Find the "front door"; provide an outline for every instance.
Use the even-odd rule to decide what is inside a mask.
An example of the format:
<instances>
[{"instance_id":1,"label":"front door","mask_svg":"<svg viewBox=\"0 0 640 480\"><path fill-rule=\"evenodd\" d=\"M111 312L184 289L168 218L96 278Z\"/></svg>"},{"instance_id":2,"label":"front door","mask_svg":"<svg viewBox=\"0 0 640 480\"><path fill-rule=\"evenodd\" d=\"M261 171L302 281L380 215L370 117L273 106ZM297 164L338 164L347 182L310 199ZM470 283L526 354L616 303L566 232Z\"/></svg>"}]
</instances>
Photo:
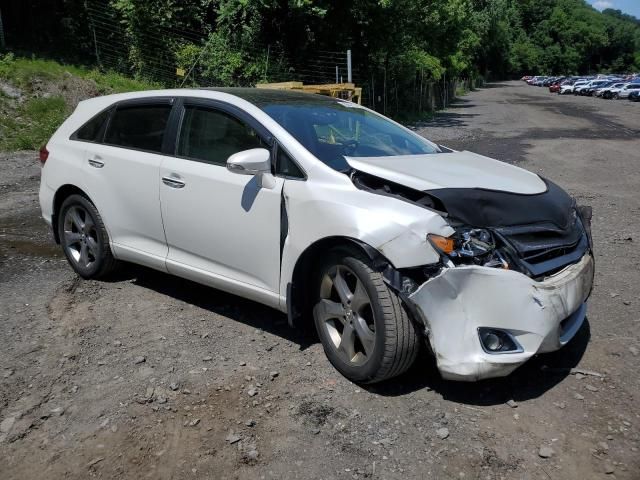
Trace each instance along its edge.
<instances>
[{"instance_id":1,"label":"front door","mask_svg":"<svg viewBox=\"0 0 640 480\"><path fill-rule=\"evenodd\" d=\"M166 157L161 166L160 196L163 220L168 246L167 268L170 272L229 291L253 297L266 303L277 303L280 273L280 227L282 178L275 178L275 188L260 188L256 177L235 174L227 170L226 161L230 155L250 148L268 147L255 130L236 116L215 107L185 101L176 142L176 157Z\"/></svg>"}]
</instances>

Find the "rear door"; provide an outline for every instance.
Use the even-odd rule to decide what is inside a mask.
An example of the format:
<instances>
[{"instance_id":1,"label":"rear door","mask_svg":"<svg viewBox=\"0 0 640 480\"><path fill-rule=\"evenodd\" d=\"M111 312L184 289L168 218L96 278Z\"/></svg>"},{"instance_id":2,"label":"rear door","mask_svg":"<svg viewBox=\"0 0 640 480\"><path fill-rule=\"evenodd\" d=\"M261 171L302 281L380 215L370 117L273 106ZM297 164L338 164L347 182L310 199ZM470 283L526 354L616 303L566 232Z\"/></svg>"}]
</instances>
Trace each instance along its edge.
<instances>
[{"instance_id":1,"label":"rear door","mask_svg":"<svg viewBox=\"0 0 640 480\"><path fill-rule=\"evenodd\" d=\"M152 98L121 102L114 107L106 127L102 143L88 143L84 166L89 194L102 216L109 233L114 253L117 258L143 264L166 271L165 260L168 250L164 233L160 209L159 190L160 181L159 174L169 117L172 109L173 98Z\"/></svg>"},{"instance_id":2,"label":"rear door","mask_svg":"<svg viewBox=\"0 0 640 480\"><path fill-rule=\"evenodd\" d=\"M271 140L268 134L245 113L227 104L186 98L179 117L175 157L166 157L162 164L160 193L163 219L169 248L167 266L169 272L271 304L278 301L280 270L281 210L283 179L274 177L275 188L260 187L256 177L236 174L226 170L226 160L235 153L254 148L271 148Z\"/></svg>"}]
</instances>

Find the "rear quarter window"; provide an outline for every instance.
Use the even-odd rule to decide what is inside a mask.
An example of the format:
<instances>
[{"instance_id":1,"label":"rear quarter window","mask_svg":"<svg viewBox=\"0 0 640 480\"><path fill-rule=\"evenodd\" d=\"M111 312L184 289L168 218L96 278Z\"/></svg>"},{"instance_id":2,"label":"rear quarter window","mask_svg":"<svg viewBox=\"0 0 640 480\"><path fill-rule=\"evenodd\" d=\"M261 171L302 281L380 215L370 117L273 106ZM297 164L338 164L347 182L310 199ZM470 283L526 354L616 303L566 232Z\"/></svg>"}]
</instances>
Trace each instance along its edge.
<instances>
[{"instance_id":1,"label":"rear quarter window","mask_svg":"<svg viewBox=\"0 0 640 480\"><path fill-rule=\"evenodd\" d=\"M104 135L104 129L111 113L110 108L108 110L101 112L86 123L72 135L71 139L92 142L101 142Z\"/></svg>"}]
</instances>

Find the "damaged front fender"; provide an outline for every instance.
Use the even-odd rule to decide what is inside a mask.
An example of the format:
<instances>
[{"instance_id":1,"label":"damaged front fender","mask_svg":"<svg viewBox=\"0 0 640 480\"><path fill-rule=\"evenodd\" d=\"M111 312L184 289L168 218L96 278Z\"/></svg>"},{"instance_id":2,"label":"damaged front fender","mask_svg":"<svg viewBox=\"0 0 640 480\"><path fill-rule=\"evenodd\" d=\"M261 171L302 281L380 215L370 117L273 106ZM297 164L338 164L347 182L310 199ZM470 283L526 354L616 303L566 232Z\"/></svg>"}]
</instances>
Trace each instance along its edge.
<instances>
[{"instance_id":1,"label":"damaged front fender","mask_svg":"<svg viewBox=\"0 0 640 480\"><path fill-rule=\"evenodd\" d=\"M285 198L288 227L282 246L281 292L286 292L288 284L292 282L295 268L308 251L313 251L315 245L331 238L341 238L347 241L354 240L369 246L379 252L396 268L410 268L439 262L441 256L427 241L427 234L451 235L454 231L439 213L405 202L356 189L347 176L335 173L345 185L324 184L322 189L307 182L285 182L283 193Z\"/></svg>"}]
</instances>

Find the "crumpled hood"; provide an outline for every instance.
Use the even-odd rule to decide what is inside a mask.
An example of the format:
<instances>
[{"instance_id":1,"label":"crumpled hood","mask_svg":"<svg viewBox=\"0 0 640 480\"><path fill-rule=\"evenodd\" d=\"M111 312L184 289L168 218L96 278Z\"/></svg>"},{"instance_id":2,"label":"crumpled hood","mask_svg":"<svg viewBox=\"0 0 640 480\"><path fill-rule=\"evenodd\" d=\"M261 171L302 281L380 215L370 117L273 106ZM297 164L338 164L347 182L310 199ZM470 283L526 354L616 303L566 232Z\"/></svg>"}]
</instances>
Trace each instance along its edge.
<instances>
[{"instance_id":1,"label":"crumpled hood","mask_svg":"<svg viewBox=\"0 0 640 480\"><path fill-rule=\"evenodd\" d=\"M546 183L536 174L500 161L466 151L449 153L384 157L347 157L346 159L350 166L357 170L421 191L449 188L477 188L523 194L538 194L547 191Z\"/></svg>"}]
</instances>

